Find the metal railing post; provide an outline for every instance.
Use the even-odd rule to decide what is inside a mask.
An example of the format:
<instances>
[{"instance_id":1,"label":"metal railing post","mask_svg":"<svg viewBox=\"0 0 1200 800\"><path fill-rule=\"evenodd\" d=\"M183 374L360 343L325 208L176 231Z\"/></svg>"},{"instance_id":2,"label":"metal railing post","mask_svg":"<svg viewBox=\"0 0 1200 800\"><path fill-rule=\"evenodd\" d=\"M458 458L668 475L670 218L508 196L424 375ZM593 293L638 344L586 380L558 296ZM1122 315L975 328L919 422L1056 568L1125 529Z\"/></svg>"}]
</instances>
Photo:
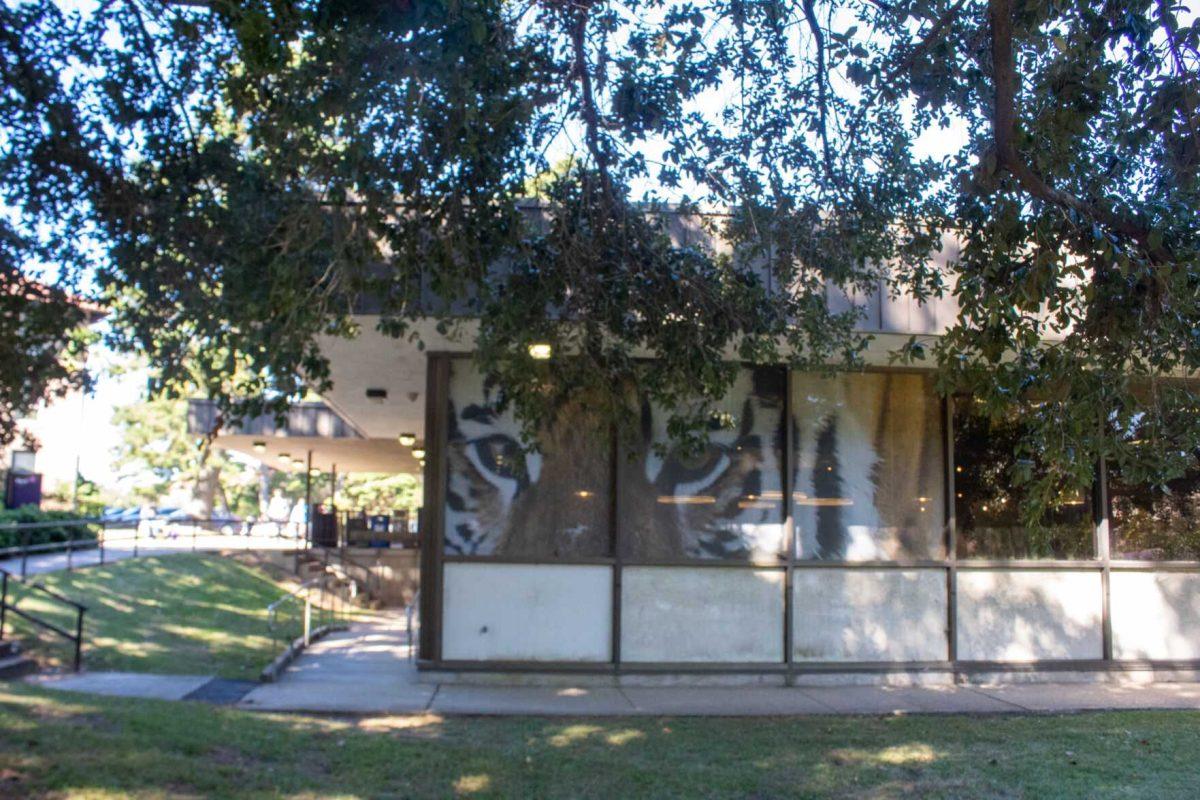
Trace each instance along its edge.
<instances>
[{"instance_id":1,"label":"metal railing post","mask_svg":"<svg viewBox=\"0 0 1200 800\"><path fill-rule=\"evenodd\" d=\"M311 597L306 593L305 600L303 626L303 642L306 648L310 644L311 624Z\"/></svg>"},{"instance_id":2,"label":"metal railing post","mask_svg":"<svg viewBox=\"0 0 1200 800\"><path fill-rule=\"evenodd\" d=\"M102 567L105 563L105 547L107 528L107 521L102 520L99 536L99 563Z\"/></svg>"},{"instance_id":3,"label":"metal railing post","mask_svg":"<svg viewBox=\"0 0 1200 800\"><path fill-rule=\"evenodd\" d=\"M79 607L77 615L74 662L74 671L77 672L81 670L83 625L84 619L85 609Z\"/></svg>"},{"instance_id":4,"label":"metal railing post","mask_svg":"<svg viewBox=\"0 0 1200 800\"><path fill-rule=\"evenodd\" d=\"M72 571L73 567L73 534L68 533L67 548L67 571Z\"/></svg>"},{"instance_id":5,"label":"metal railing post","mask_svg":"<svg viewBox=\"0 0 1200 800\"><path fill-rule=\"evenodd\" d=\"M134 528L134 537L133 558L138 558L139 552L139 547L140 527L141 519L140 516Z\"/></svg>"},{"instance_id":6,"label":"metal railing post","mask_svg":"<svg viewBox=\"0 0 1200 800\"><path fill-rule=\"evenodd\" d=\"M86 607L36 582L25 584L28 592L38 591L53 601L72 607L77 613L74 635L69 629L49 620L36 616L33 609L20 609L15 602L10 608L7 598L10 573L6 570L0 570L0 638L3 638L4 631L7 626L7 614L9 610L33 624L75 643L74 667L77 672L81 667L84 617Z\"/></svg>"},{"instance_id":7,"label":"metal railing post","mask_svg":"<svg viewBox=\"0 0 1200 800\"><path fill-rule=\"evenodd\" d=\"M197 549L197 537L198 523L193 520L192 525L192 552L195 553Z\"/></svg>"},{"instance_id":8,"label":"metal railing post","mask_svg":"<svg viewBox=\"0 0 1200 800\"><path fill-rule=\"evenodd\" d=\"M27 575L27 567L28 553L30 534L28 530L24 530L21 537L22 542L21 549L21 577L24 579Z\"/></svg>"}]
</instances>

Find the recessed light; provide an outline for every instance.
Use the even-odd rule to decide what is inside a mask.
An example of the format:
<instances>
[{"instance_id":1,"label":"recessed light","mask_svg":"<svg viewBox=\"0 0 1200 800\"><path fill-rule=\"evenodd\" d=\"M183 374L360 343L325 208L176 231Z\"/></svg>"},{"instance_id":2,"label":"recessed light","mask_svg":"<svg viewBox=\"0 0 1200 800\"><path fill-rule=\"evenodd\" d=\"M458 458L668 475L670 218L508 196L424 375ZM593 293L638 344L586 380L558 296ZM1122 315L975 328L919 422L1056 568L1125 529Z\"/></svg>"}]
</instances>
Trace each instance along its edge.
<instances>
[{"instance_id":1,"label":"recessed light","mask_svg":"<svg viewBox=\"0 0 1200 800\"><path fill-rule=\"evenodd\" d=\"M405 447L412 447L416 441L416 436L412 433L401 433L398 438L400 444Z\"/></svg>"},{"instance_id":2,"label":"recessed light","mask_svg":"<svg viewBox=\"0 0 1200 800\"><path fill-rule=\"evenodd\" d=\"M253 450L258 453L263 453L266 449L266 443L263 441L255 441L252 445Z\"/></svg>"}]
</instances>

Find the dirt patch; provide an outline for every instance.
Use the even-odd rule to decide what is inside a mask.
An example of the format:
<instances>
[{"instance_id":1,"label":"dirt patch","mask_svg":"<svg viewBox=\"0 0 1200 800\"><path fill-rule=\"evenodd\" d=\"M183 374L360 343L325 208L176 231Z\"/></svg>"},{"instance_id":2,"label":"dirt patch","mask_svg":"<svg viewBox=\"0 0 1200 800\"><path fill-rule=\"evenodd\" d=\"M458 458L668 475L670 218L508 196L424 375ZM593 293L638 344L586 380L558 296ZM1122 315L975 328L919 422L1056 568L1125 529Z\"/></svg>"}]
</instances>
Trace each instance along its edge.
<instances>
[{"instance_id":1,"label":"dirt patch","mask_svg":"<svg viewBox=\"0 0 1200 800\"><path fill-rule=\"evenodd\" d=\"M21 771L10 768L0 768L0 797L15 797L20 795L19 787L28 781L28 775Z\"/></svg>"}]
</instances>

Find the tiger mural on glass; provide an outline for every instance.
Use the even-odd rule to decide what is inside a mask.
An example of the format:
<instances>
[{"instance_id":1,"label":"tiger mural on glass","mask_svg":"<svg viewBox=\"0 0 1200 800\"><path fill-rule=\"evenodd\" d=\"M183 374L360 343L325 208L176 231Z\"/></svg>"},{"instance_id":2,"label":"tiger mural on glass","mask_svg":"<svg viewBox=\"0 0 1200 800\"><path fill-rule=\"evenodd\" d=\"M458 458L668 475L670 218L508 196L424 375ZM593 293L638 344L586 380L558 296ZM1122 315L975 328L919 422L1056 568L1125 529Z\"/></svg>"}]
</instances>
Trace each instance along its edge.
<instances>
[{"instance_id":1,"label":"tiger mural on glass","mask_svg":"<svg viewBox=\"0 0 1200 800\"><path fill-rule=\"evenodd\" d=\"M939 559L944 554L943 537L944 504L941 404L926 376L909 373L846 374L830 377L795 372L792 377L792 403L795 462L793 497L797 555L803 559L848 560Z\"/></svg>"},{"instance_id":2,"label":"tiger mural on glass","mask_svg":"<svg viewBox=\"0 0 1200 800\"><path fill-rule=\"evenodd\" d=\"M797 373L792 375L793 503L797 557L809 559L856 560L941 557L944 513L940 404L923 375L871 373L828 377ZM650 562L689 559L770 560L785 556L783 498L785 371L781 368L742 369L727 399L717 411L731 424L713 424L706 450L691 458L670 447L663 455L653 445L667 441L667 413L643 402L639 422L640 443L617 454L616 524L625 559ZM540 450L522 455L518 424L509 412L499 413L484 381L468 361L452 364L444 544L448 554L496 555L542 559L612 556L612 448L609 434L590 422L585 408L567 408L539 438Z\"/></svg>"},{"instance_id":3,"label":"tiger mural on glass","mask_svg":"<svg viewBox=\"0 0 1200 800\"><path fill-rule=\"evenodd\" d=\"M655 561L681 559L770 560L784 555L782 477L784 371L776 368L741 369L708 434L708 445L702 453L690 457L671 446L663 456L653 445L667 442L667 413L643 402L641 416L641 445L618 464L618 516L626 558Z\"/></svg>"},{"instance_id":4,"label":"tiger mural on glass","mask_svg":"<svg viewBox=\"0 0 1200 800\"><path fill-rule=\"evenodd\" d=\"M445 545L447 554L556 558L611 555L611 441L587 422L584 409L565 409L557 423L539 437L539 451L521 455L518 424L509 412L498 413L482 377L468 363L454 363L451 370ZM743 370L723 410L733 416L735 425L713 429L707 451L691 459L670 451L664 459L651 445L665 438L667 416L643 403L640 429L643 445L618 457L618 517L627 557L642 559L701 558L747 559L761 554L778 555L782 544L781 470L783 379L782 370Z\"/></svg>"},{"instance_id":5,"label":"tiger mural on glass","mask_svg":"<svg viewBox=\"0 0 1200 800\"><path fill-rule=\"evenodd\" d=\"M491 555L552 559L611 555L611 528L610 524L611 444L608 434L589 421L586 409L565 407L557 422L539 435L539 451L522 453L520 426L510 411L498 412L493 392L470 362L451 363L445 523L445 551L450 554Z\"/></svg>"}]
</instances>

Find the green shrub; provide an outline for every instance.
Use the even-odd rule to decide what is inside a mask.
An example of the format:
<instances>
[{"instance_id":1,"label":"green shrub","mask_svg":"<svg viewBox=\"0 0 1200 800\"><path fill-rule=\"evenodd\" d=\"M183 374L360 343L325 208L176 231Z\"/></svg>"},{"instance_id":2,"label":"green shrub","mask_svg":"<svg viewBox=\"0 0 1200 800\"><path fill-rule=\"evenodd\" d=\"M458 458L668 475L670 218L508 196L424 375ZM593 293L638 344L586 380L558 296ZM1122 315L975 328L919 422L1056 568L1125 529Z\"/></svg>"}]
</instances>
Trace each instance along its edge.
<instances>
[{"instance_id":1,"label":"green shrub","mask_svg":"<svg viewBox=\"0 0 1200 800\"><path fill-rule=\"evenodd\" d=\"M75 512L41 510L34 506L25 506L17 509L0 509L0 548L16 546L25 543L32 545L49 543L84 540L94 540L96 536L96 526L85 524L64 524L24 530L7 527L15 523L42 523L60 521L65 523L80 518Z\"/></svg>"}]
</instances>

